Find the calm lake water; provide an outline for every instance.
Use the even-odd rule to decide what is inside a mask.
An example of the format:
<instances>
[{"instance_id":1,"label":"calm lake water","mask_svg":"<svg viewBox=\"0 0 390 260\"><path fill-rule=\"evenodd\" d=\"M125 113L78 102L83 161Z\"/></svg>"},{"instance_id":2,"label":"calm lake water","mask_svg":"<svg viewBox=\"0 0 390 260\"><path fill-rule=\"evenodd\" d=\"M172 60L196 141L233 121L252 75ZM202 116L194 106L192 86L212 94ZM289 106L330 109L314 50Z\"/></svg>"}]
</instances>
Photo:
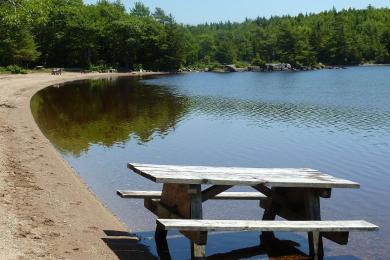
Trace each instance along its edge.
<instances>
[{"instance_id":1,"label":"calm lake water","mask_svg":"<svg viewBox=\"0 0 390 260\"><path fill-rule=\"evenodd\" d=\"M126 167L127 162L166 164L260 167L308 167L361 183L361 189L336 189L332 191L332 199L321 199L323 219L365 219L380 226L380 232L350 233L350 242L346 247L324 240L326 259L389 259L390 245L390 67L354 67L343 70L328 70L307 72L241 73L222 74L212 73L198 73L137 79L125 77L74 82L59 86L51 86L37 93L31 101L32 112L39 127L91 189L128 227L140 237L142 243L149 247L152 253L156 254L153 235L156 217L143 208L143 200L122 200L114 194L117 189L145 190L162 187L130 172ZM213 255L218 259L224 257L252 259L268 259L267 255L252 249L259 243L258 233L254 232L210 234L206 255ZM233 202L211 201L205 203L205 217L210 218L259 219L262 213L256 202ZM168 239L173 259L189 258L189 244L187 239L173 233ZM306 235L301 233L277 233L279 239L297 241L296 247L304 253L308 252Z\"/></svg>"}]
</instances>

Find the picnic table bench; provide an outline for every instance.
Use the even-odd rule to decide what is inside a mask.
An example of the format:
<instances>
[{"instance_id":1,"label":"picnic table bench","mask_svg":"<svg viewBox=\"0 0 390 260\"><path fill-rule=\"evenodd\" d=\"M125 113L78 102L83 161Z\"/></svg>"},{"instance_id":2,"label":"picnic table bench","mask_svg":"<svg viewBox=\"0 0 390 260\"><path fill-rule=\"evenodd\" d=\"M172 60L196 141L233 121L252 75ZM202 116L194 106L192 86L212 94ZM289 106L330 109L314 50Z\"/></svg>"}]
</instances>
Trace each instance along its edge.
<instances>
[{"instance_id":1,"label":"picnic table bench","mask_svg":"<svg viewBox=\"0 0 390 260\"><path fill-rule=\"evenodd\" d=\"M262 231L261 238L265 240L273 237L273 231L300 232L308 232L310 254L316 258L323 256L322 236L339 244L347 244L350 231L375 231L378 227L363 220L353 221L321 221L320 198L331 198L331 188L360 188L359 183L339 178L308 168L247 168L225 167L189 166L161 165L129 163L128 168L140 175L156 183L163 183L163 191L117 191L118 195L124 198L143 198L145 207L158 216L155 235L158 251L167 250L168 246L166 240L167 230L177 229L191 241L191 255L193 259L201 259L205 257L205 248L207 241L207 232L224 230L229 231ZM264 212L262 220L245 221L241 220L204 220L202 203L210 199L259 200ZM225 192L233 186L250 186L257 192ZM277 215L287 220L285 221L274 221ZM202 190L202 185L208 185L209 187Z\"/></svg>"}]
</instances>

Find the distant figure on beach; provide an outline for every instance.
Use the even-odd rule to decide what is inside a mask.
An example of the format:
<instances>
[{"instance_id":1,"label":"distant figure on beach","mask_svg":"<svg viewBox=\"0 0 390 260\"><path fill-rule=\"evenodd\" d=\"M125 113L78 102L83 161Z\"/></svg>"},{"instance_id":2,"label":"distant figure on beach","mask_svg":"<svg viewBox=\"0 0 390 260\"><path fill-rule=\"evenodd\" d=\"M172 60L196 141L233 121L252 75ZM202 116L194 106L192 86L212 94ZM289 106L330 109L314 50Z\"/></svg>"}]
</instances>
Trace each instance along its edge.
<instances>
[{"instance_id":1,"label":"distant figure on beach","mask_svg":"<svg viewBox=\"0 0 390 260\"><path fill-rule=\"evenodd\" d=\"M53 68L51 74L54 75L61 75L62 71L62 69L60 68Z\"/></svg>"}]
</instances>

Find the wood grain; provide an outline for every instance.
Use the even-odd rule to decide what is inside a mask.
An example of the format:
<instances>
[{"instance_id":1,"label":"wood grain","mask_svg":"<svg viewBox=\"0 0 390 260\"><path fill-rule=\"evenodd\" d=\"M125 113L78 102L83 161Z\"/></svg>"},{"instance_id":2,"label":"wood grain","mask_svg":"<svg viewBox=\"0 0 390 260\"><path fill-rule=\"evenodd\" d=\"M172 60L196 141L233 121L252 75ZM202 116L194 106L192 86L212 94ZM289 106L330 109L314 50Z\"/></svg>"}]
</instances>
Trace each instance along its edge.
<instances>
[{"instance_id":1,"label":"wood grain","mask_svg":"<svg viewBox=\"0 0 390 260\"><path fill-rule=\"evenodd\" d=\"M375 225L363 220L339 221L268 221L246 220L207 220L173 219L157 219L157 223L164 227L165 229L170 230L174 229L188 231L267 231L294 232L309 232L313 231L324 232L335 232L358 231L377 231L379 228Z\"/></svg>"},{"instance_id":2,"label":"wood grain","mask_svg":"<svg viewBox=\"0 0 390 260\"><path fill-rule=\"evenodd\" d=\"M153 181L159 183L201 184L226 185L248 185L252 186L261 184L273 187L293 187L316 188L358 188L361 186L358 183L351 181L334 177L316 170L308 168L248 168L226 167L190 166L164 165L143 164L135 163L129 163L127 167L140 175Z\"/></svg>"},{"instance_id":3,"label":"wood grain","mask_svg":"<svg viewBox=\"0 0 390 260\"><path fill-rule=\"evenodd\" d=\"M210 199L217 200L264 200L268 198L263 194L259 192L223 192ZM160 199L161 197L161 191L138 191L122 190L118 190L117 193L120 197L125 198L134 198L145 199L143 198Z\"/></svg>"}]
</instances>

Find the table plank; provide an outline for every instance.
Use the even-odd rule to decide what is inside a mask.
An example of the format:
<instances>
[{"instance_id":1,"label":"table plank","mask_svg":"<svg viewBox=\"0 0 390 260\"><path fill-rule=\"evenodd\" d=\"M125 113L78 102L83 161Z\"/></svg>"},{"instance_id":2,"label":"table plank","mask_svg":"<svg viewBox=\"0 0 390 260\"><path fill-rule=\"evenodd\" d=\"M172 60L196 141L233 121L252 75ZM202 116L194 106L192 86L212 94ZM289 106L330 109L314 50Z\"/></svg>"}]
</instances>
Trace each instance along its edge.
<instances>
[{"instance_id":1,"label":"table plank","mask_svg":"<svg viewBox=\"0 0 390 260\"><path fill-rule=\"evenodd\" d=\"M163 226L167 230L176 229L186 231L265 231L269 231L292 232L292 231L301 232L317 231L322 232L338 232L361 231L376 231L380 228L373 224L363 220L346 220L341 221L337 220L331 221L270 221L263 220L261 221L255 220L205 220L183 219L157 219L157 223Z\"/></svg>"},{"instance_id":2,"label":"table plank","mask_svg":"<svg viewBox=\"0 0 390 260\"><path fill-rule=\"evenodd\" d=\"M314 188L357 188L361 187L358 183L351 181L334 177L316 170L308 168L248 168L226 167L194 166L162 165L133 163L129 163L127 167L136 173L155 182L160 183L202 184L221 185L231 185L252 186L262 184L273 187L291 187Z\"/></svg>"},{"instance_id":3,"label":"table plank","mask_svg":"<svg viewBox=\"0 0 390 260\"><path fill-rule=\"evenodd\" d=\"M265 195L259 192L223 192L219 194L212 198L214 200L266 200L267 198ZM137 198L142 199L146 198L159 199L161 198L161 191L142 191L122 190L118 190L117 193L120 197L125 198Z\"/></svg>"}]
</instances>

